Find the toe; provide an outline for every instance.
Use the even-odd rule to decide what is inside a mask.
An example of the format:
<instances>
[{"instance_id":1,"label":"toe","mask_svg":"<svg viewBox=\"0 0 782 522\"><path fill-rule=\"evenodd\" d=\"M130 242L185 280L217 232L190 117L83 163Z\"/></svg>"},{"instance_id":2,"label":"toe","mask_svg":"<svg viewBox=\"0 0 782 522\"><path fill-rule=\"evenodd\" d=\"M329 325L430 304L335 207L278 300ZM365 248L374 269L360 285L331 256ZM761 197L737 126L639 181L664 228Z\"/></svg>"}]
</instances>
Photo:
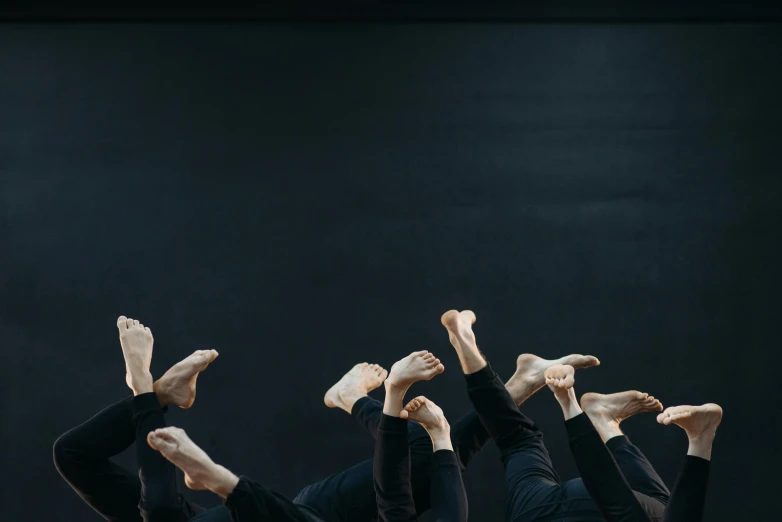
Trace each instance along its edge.
<instances>
[{"instance_id":1,"label":"toe","mask_svg":"<svg viewBox=\"0 0 782 522\"><path fill-rule=\"evenodd\" d=\"M126 321L126 327L129 328L133 326L134 324L134 320L131 318L127 318Z\"/></svg>"},{"instance_id":2,"label":"toe","mask_svg":"<svg viewBox=\"0 0 782 522\"><path fill-rule=\"evenodd\" d=\"M117 321L117 327L121 329L126 329L127 327L127 317L123 316L119 316L118 320Z\"/></svg>"}]
</instances>

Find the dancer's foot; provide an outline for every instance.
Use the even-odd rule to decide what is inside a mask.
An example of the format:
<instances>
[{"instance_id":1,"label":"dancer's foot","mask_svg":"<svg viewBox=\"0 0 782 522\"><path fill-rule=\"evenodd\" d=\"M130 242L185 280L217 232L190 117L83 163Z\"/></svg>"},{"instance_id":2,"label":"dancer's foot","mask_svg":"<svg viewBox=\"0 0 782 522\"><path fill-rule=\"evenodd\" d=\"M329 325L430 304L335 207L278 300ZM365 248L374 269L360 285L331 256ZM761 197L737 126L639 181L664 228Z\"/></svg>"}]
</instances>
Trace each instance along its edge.
<instances>
[{"instance_id":1,"label":"dancer's foot","mask_svg":"<svg viewBox=\"0 0 782 522\"><path fill-rule=\"evenodd\" d=\"M419 396L409 402L400 413L400 418L412 420L417 422L430 434L435 452L441 449L453 449L450 439L450 427L441 408L425 397Z\"/></svg>"},{"instance_id":2,"label":"dancer's foot","mask_svg":"<svg viewBox=\"0 0 782 522\"><path fill-rule=\"evenodd\" d=\"M588 355L572 354L553 360L547 360L532 354L522 354L517 359L517 367L514 374L505 385L509 393L516 403L520 405L546 384L545 371L550 368L557 365L569 365L576 369L598 366L600 362L596 357Z\"/></svg>"},{"instance_id":3,"label":"dancer's foot","mask_svg":"<svg viewBox=\"0 0 782 522\"><path fill-rule=\"evenodd\" d=\"M173 366L153 385L161 406L173 404L183 408L190 408L195 400L196 392L196 381L200 372L204 371L208 365L216 359L219 354L216 350L198 350Z\"/></svg>"},{"instance_id":4,"label":"dancer's foot","mask_svg":"<svg viewBox=\"0 0 782 522\"><path fill-rule=\"evenodd\" d=\"M117 321L117 325L122 349L126 365L126 383L136 395L152 392L152 379L150 368L154 340L150 329L142 324L137 320L120 316Z\"/></svg>"},{"instance_id":5,"label":"dancer's foot","mask_svg":"<svg viewBox=\"0 0 782 522\"><path fill-rule=\"evenodd\" d=\"M722 409L718 404L709 403L701 406L676 406L665 409L657 418L658 423L666 425L675 424L684 429L689 439L688 455L696 456L710 461L712 445L717 429L721 422L723 413Z\"/></svg>"},{"instance_id":6,"label":"dancer's foot","mask_svg":"<svg viewBox=\"0 0 782 522\"><path fill-rule=\"evenodd\" d=\"M544 373L545 382L554 394L562 409L566 421L582 413L581 409L576 398L574 389L575 379L575 370L573 366L569 365L555 365L546 369Z\"/></svg>"},{"instance_id":7,"label":"dancer's foot","mask_svg":"<svg viewBox=\"0 0 782 522\"><path fill-rule=\"evenodd\" d=\"M360 363L356 365L335 384L327 391L324 397L324 403L330 408L340 408L350 413L355 402L361 398L367 396L369 392L379 387L385 380L389 373L377 364Z\"/></svg>"},{"instance_id":8,"label":"dancer's foot","mask_svg":"<svg viewBox=\"0 0 782 522\"><path fill-rule=\"evenodd\" d=\"M413 383L424 380L429 380L444 371L444 367L434 355L427 351L418 351L413 353L397 362L393 365L385 382L386 393L382 412L387 416L398 417L404 406L404 398L407 391Z\"/></svg>"},{"instance_id":9,"label":"dancer's foot","mask_svg":"<svg viewBox=\"0 0 782 522\"><path fill-rule=\"evenodd\" d=\"M441 315L441 322L448 332L450 342L456 351L460 361L464 374L467 375L474 373L484 368L487 364L485 359L477 346L475 335L472 329L472 325L477 321L476 315L471 310L464 310L460 312L455 310L451 310Z\"/></svg>"},{"instance_id":10,"label":"dancer's foot","mask_svg":"<svg viewBox=\"0 0 782 522\"><path fill-rule=\"evenodd\" d=\"M593 425L600 435L604 442L614 437L624 435L619 426L621 422L638 413L646 412L661 411L663 407L660 401L646 393L633 390L611 394L585 393L581 399L581 406L590 419Z\"/></svg>"},{"instance_id":11,"label":"dancer's foot","mask_svg":"<svg viewBox=\"0 0 782 522\"><path fill-rule=\"evenodd\" d=\"M392 367L385 382L387 388L397 388L406 390L415 382L431 379L444 371L444 367L434 355L427 351L417 351L402 359L396 362Z\"/></svg>"},{"instance_id":12,"label":"dancer's foot","mask_svg":"<svg viewBox=\"0 0 782 522\"><path fill-rule=\"evenodd\" d=\"M185 482L190 489L208 489L225 498L232 492L239 480L236 476L225 468L214 463L208 455L190 439L182 428L168 427L149 432L147 439L149 445L182 470L185 474Z\"/></svg>"}]
</instances>

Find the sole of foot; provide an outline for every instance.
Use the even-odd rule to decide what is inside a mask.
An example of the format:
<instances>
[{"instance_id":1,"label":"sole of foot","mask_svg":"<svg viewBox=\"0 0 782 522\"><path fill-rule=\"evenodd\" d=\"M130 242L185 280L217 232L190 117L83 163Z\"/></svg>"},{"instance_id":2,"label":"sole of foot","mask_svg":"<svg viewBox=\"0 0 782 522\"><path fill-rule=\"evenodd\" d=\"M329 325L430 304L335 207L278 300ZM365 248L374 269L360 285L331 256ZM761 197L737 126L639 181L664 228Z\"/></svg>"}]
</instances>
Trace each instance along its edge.
<instances>
[{"instance_id":1,"label":"sole of foot","mask_svg":"<svg viewBox=\"0 0 782 522\"><path fill-rule=\"evenodd\" d=\"M600 365L600 361L595 357L590 355L574 354L567 355L558 359L548 360L532 354L521 354L517 359L516 369L513 375L506 384L506 388L517 403L521 402L546 385L545 371L556 366L570 366L576 369L595 367Z\"/></svg>"},{"instance_id":2,"label":"sole of foot","mask_svg":"<svg viewBox=\"0 0 782 522\"><path fill-rule=\"evenodd\" d=\"M185 409L189 408L193 405L196 395L196 384L198 376L204 370L218 357L219 353L215 350L198 350L173 366L155 383L155 390L162 404L173 404Z\"/></svg>"},{"instance_id":3,"label":"sole of foot","mask_svg":"<svg viewBox=\"0 0 782 522\"><path fill-rule=\"evenodd\" d=\"M444 371L444 366L434 355L427 351L417 351L398 361L393 365L386 380L386 385L398 388L406 388L419 381L429 380Z\"/></svg>"},{"instance_id":4,"label":"sole of foot","mask_svg":"<svg viewBox=\"0 0 782 522\"><path fill-rule=\"evenodd\" d=\"M147 443L184 472L187 486L192 489L207 489L215 469L216 465L207 454L188 437L184 430L174 427L167 427L150 432L147 437Z\"/></svg>"},{"instance_id":5,"label":"sole of foot","mask_svg":"<svg viewBox=\"0 0 782 522\"><path fill-rule=\"evenodd\" d=\"M430 400L423 396L419 396L411 400L400 413L400 418L412 420L421 424L429 433L433 432L446 430L449 426L442 409Z\"/></svg>"},{"instance_id":6,"label":"sole of foot","mask_svg":"<svg viewBox=\"0 0 782 522\"><path fill-rule=\"evenodd\" d=\"M365 395L377 388L384 382L388 375L387 371L377 364L366 363L357 364L326 392L324 396L324 402L327 407L332 408L345 408L346 406L341 395L350 394Z\"/></svg>"},{"instance_id":7,"label":"sole of foot","mask_svg":"<svg viewBox=\"0 0 782 522\"><path fill-rule=\"evenodd\" d=\"M689 406L689 405L669 407L657 416L657 422L664 425L675 424L684 429L690 437L699 437L703 435L714 435L718 426L721 422L723 414L722 408L718 404L709 403L699 406Z\"/></svg>"},{"instance_id":8,"label":"sole of foot","mask_svg":"<svg viewBox=\"0 0 782 522\"><path fill-rule=\"evenodd\" d=\"M637 414L647 412L657 412L662 411L663 407L660 401L646 393L634 390L611 394L587 393L581 397L581 407L593 421L597 419L608 422L614 422L618 424L630 417Z\"/></svg>"}]
</instances>

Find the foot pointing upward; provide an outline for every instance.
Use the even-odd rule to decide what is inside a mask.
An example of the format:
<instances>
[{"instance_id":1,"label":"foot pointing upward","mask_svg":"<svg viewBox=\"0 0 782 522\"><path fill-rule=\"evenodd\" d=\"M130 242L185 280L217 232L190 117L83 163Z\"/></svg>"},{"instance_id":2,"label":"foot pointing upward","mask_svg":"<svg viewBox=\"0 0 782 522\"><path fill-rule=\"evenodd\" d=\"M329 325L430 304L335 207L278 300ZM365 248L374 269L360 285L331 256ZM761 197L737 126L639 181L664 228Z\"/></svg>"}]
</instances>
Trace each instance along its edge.
<instances>
[{"instance_id":1,"label":"foot pointing upward","mask_svg":"<svg viewBox=\"0 0 782 522\"><path fill-rule=\"evenodd\" d=\"M117 321L121 346L126 365L126 383L133 390L135 395L152 391L152 380L150 369L154 340L150 329L134 319L120 316Z\"/></svg>"},{"instance_id":2,"label":"foot pointing upward","mask_svg":"<svg viewBox=\"0 0 782 522\"><path fill-rule=\"evenodd\" d=\"M368 395L368 393L377 388L383 383L388 375L387 371L377 364L365 363L357 364L326 392L324 399L326 406L330 408L340 408L350 413L353 405L359 399Z\"/></svg>"},{"instance_id":3,"label":"foot pointing upward","mask_svg":"<svg viewBox=\"0 0 782 522\"><path fill-rule=\"evenodd\" d=\"M199 374L206 369L208 365L214 361L219 354L216 350L198 350L173 366L155 383L154 388L161 405L175 404L181 408L190 408L195 400L196 392L196 382Z\"/></svg>"}]
</instances>

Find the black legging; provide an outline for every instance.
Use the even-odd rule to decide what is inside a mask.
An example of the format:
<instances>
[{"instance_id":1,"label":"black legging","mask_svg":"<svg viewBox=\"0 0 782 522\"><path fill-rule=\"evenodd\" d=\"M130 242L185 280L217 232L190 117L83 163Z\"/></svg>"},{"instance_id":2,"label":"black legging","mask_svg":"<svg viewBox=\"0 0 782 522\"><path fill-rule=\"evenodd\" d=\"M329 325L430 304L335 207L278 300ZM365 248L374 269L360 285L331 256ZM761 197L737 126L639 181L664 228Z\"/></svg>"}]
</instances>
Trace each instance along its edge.
<instances>
[{"instance_id":1,"label":"black legging","mask_svg":"<svg viewBox=\"0 0 782 522\"><path fill-rule=\"evenodd\" d=\"M146 439L149 432L166 426L164 412L153 392L123 400L105 409L89 420L58 438L53 447L55 465L62 476L88 505L110 522L127 522L186 521L205 509L188 502L179 494L174 466L149 446ZM139 474L132 473L111 461L110 457L118 454L135 443Z\"/></svg>"},{"instance_id":2,"label":"black legging","mask_svg":"<svg viewBox=\"0 0 782 522\"><path fill-rule=\"evenodd\" d=\"M585 486L608 522L647 522L651 520L638 501L612 455L603 442L586 414L583 413L566 421L566 426L573 455ZM695 456L686 456L663 516L663 522L698 522L702 519L708 480L710 461Z\"/></svg>"},{"instance_id":3,"label":"black legging","mask_svg":"<svg viewBox=\"0 0 782 522\"><path fill-rule=\"evenodd\" d=\"M410 449L408 443L407 420L383 415L380 421L375 449L374 470L374 484L377 500L379 522L413 522L418 520L414 503L410 475ZM440 450L435 452L431 480L431 508L436 522L466 522L468 512L466 495L456 454L450 450Z\"/></svg>"}]
</instances>

